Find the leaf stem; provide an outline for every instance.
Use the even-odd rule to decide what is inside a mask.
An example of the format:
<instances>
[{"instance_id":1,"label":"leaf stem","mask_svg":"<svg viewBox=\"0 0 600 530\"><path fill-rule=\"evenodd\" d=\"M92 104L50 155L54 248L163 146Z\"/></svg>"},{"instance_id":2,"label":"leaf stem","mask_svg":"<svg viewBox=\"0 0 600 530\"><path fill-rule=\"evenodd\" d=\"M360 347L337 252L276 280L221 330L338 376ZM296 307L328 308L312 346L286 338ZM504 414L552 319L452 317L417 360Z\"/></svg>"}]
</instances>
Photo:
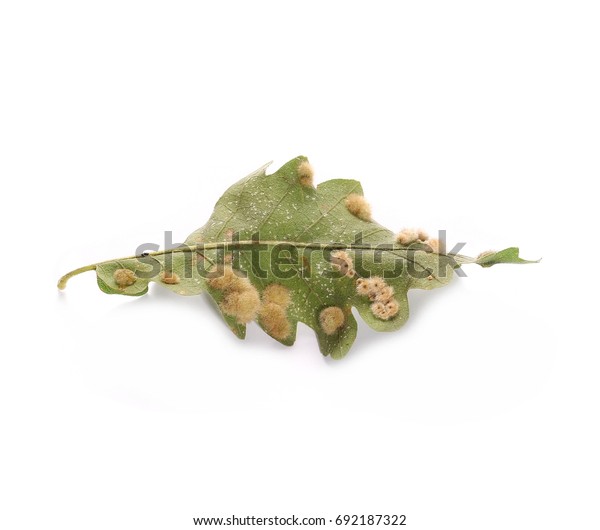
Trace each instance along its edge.
<instances>
[{"instance_id":1,"label":"leaf stem","mask_svg":"<svg viewBox=\"0 0 600 530\"><path fill-rule=\"evenodd\" d=\"M260 240L244 240L246 241L202 243L197 245L186 246L169 249L104 261L78 268L66 274L60 278L57 285L58 289L63 290L66 288L68 280L75 276L88 271L96 270L97 266L113 262L139 258L149 256L151 257L180 252L188 252L223 249L227 251L248 248L258 245L264 245L268 246L283 245L299 248L317 249L324 248L335 250L342 250L346 249L355 250L375 250L385 251L420 250L415 248L410 249L406 247L392 244L388 245L357 244L294 242L290 241ZM476 262L473 258L460 255L452 255L459 264Z\"/></svg>"},{"instance_id":2,"label":"leaf stem","mask_svg":"<svg viewBox=\"0 0 600 530\"><path fill-rule=\"evenodd\" d=\"M63 290L66 288L67 283L70 278L79 274L96 269L97 264L92 264L94 265L90 265L76 269L68 273L61 277L57 285L58 289Z\"/></svg>"}]
</instances>

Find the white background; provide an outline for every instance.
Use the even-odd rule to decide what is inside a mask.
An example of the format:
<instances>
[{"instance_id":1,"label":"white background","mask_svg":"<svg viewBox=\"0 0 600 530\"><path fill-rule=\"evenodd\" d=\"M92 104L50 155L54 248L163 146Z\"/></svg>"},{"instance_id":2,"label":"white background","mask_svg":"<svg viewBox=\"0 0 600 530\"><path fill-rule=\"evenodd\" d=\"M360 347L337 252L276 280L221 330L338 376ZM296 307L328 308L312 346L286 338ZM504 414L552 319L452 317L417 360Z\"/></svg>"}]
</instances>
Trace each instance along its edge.
<instances>
[{"instance_id":1,"label":"white background","mask_svg":"<svg viewBox=\"0 0 600 530\"><path fill-rule=\"evenodd\" d=\"M9 529L192 529L192 516L301 515L334 518L339 514L405 514L410 529L599 529L600 461L597 308L598 223L596 181L599 176L600 17L597 2L514 1L494 2L121 2L3 2L0 11L0 161L2 216L0 527ZM141 242L161 243L164 229L180 241L206 221L223 189L270 159L274 168L300 153L311 157L318 181L339 177L360 178L377 220L395 230L410 225L447 229L450 242L467 241L466 254L518 245L524 258L544 257L540 265L466 268L468 276L437 292L411 292L411 320L399 333L376 334L362 325L354 348L342 362L322 358L311 331L301 326L296 346L287 350L250 325L246 342L238 341L225 327L205 297L182 298L156 287L141 299L107 296L97 289L93 272L73 279L65 293L55 290L58 276L77 266L132 253Z\"/></svg>"}]
</instances>

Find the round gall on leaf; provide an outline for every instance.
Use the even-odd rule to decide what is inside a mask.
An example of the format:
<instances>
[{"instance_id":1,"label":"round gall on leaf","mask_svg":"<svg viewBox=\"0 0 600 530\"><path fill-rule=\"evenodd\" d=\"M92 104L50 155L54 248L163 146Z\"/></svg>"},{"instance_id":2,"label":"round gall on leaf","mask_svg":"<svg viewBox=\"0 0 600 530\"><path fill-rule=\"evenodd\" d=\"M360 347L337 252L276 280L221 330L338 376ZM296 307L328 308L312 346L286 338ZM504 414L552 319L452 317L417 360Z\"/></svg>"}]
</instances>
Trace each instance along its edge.
<instances>
[{"instance_id":1,"label":"round gall on leaf","mask_svg":"<svg viewBox=\"0 0 600 530\"><path fill-rule=\"evenodd\" d=\"M385 306L390 318L396 315L399 311L399 306L398 302L394 299L392 299L385 302Z\"/></svg>"},{"instance_id":2,"label":"round gall on leaf","mask_svg":"<svg viewBox=\"0 0 600 530\"><path fill-rule=\"evenodd\" d=\"M360 219L364 221L371 221L371 208L369 204L363 196L355 193L351 193L353 194L348 195L345 202L346 207L351 214Z\"/></svg>"},{"instance_id":3,"label":"round gall on leaf","mask_svg":"<svg viewBox=\"0 0 600 530\"><path fill-rule=\"evenodd\" d=\"M313 187L313 181L314 171L311 165L307 160L303 160L299 165L297 170L299 178L299 181L302 186L309 187Z\"/></svg>"},{"instance_id":4,"label":"round gall on leaf","mask_svg":"<svg viewBox=\"0 0 600 530\"><path fill-rule=\"evenodd\" d=\"M260 306L260 298L256 289L249 289L240 293L239 298L239 310L236 316L239 323L247 323L255 319L258 313Z\"/></svg>"},{"instance_id":5,"label":"round gall on leaf","mask_svg":"<svg viewBox=\"0 0 600 530\"><path fill-rule=\"evenodd\" d=\"M378 276L373 276L367 280L368 290L368 294L380 292L379 291L383 288L387 286L387 284L384 279Z\"/></svg>"},{"instance_id":6,"label":"round gall on leaf","mask_svg":"<svg viewBox=\"0 0 600 530\"><path fill-rule=\"evenodd\" d=\"M160 273L160 279L163 283L171 285L180 283L180 278L177 274L170 271L164 271Z\"/></svg>"},{"instance_id":7,"label":"round gall on leaf","mask_svg":"<svg viewBox=\"0 0 600 530\"><path fill-rule=\"evenodd\" d=\"M265 304L272 303L277 304L283 308L287 308L290 302L290 296L289 289L280 284L271 284L264 289L263 294L263 300Z\"/></svg>"},{"instance_id":8,"label":"round gall on leaf","mask_svg":"<svg viewBox=\"0 0 600 530\"><path fill-rule=\"evenodd\" d=\"M419 234L416 230L412 229L404 229L397 235L397 242L403 245L408 245L418 240L419 238Z\"/></svg>"},{"instance_id":9,"label":"round gall on leaf","mask_svg":"<svg viewBox=\"0 0 600 530\"><path fill-rule=\"evenodd\" d=\"M387 285L383 287L378 291L374 293L373 300L385 303L392 299L394 295L394 287Z\"/></svg>"},{"instance_id":10,"label":"round gall on leaf","mask_svg":"<svg viewBox=\"0 0 600 530\"><path fill-rule=\"evenodd\" d=\"M439 239L428 239L425 243L429 248L427 251L435 253L439 253L440 249L440 244Z\"/></svg>"},{"instance_id":11,"label":"round gall on leaf","mask_svg":"<svg viewBox=\"0 0 600 530\"><path fill-rule=\"evenodd\" d=\"M353 261L346 251L336 251L331 254L331 262L334 268L340 271L343 275L352 277L355 273L353 266Z\"/></svg>"},{"instance_id":12,"label":"round gall on leaf","mask_svg":"<svg viewBox=\"0 0 600 530\"><path fill-rule=\"evenodd\" d=\"M291 330L291 326L286 314L285 310L281 305L271 302L262 305L259 316L260 322L267 333L277 340L283 340L290 336Z\"/></svg>"},{"instance_id":13,"label":"round gall on leaf","mask_svg":"<svg viewBox=\"0 0 600 530\"><path fill-rule=\"evenodd\" d=\"M224 267L216 267L211 269L208 283L212 288L223 291L240 289L241 284L247 279L237 275L235 271L229 265Z\"/></svg>"},{"instance_id":14,"label":"round gall on leaf","mask_svg":"<svg viewBox=\"0 0 600 530\"><path fill-rule=\"evenodd\" d=\"M113 272L113 277L118 287L123 288L133 285L136 282L137 278L132 270L126 269L118 269Z\"/></svg>"},{"instance_id":15,"label":"round gall on leaf","mask_svg":"<svg viewBox=\"0 0 600 530\"><path fill-rule=\"evenodd\" d=\"M235 317L240 324L245 324L255 319L258 313L260 306L260 298L255 288L241 291L233 291L227 292L221 304L221 307L224 313Z\"/></svg>"},{"instance_id":16,"label":"round gall on leaf","mask_svg":"<svg viewBox=\"0 0 600 530\"><path fill-rule=\"evenodd\" d=\"M345 316L343 311L340 307L332 306L322 310L319 316L319 320L322 330L328 335L333 335L345 324Z\"/></svg>"},{"instance_id":17,"label":"round gall on leaf","mask_svg":"<svg viewBox=\"0 0 600 530\"><path fill-rule=\"evenodd\" d=\"M367 296L369 293L369 289L370 289L368 280L363 278L359 278L356 282L356 292L361 296Z\"/></svg>"},{"instance_id":18,"label":"round gall on leaf","mask_svg":"<svg viewBox=\"0 0 600 530\"><path fill-rule=\"evenodd\" d=\"M371 304L371 311L376 318L383 320L388 320L397 314L399 310L399 305L394 299L383 302L377 301Z\"/></svg>"},{"instance_id":19,"label":"round gall on leaf","mask_svg":"<svg viewBox=\"0 0 600 530\"><path fill-rule=\"evenodd\" d=\"M428 234L425 230L421 229L419 229L417 230L418 238L419 240L424 242L425 241L430 238Z\"/></svg>"}]
</instances>

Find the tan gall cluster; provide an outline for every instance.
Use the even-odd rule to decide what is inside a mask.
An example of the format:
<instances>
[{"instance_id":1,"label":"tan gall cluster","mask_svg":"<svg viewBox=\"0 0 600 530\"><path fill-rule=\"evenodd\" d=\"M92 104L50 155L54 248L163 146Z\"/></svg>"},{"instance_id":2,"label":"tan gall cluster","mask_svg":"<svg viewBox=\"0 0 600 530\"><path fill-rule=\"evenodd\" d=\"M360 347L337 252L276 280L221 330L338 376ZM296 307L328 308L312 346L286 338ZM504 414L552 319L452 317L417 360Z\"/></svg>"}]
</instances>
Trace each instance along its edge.
<instances>
[{"instance_id":1,"label":"tan gall cluster","mask_svg":"<svg viewBox=\"0 0 600 530\"><path fill-rule=\"evenodd\" d=\"M427 252L439 253L440 247L440 243L438 239L431 239L425 231L421 229L404 228L397 236L396 240L400 245L407 246L416 242L420 242L428 246Z\"/></svg>"},{"instance_id":2,"label":"tan gall cluster","mask_svg":"<svg viewBox=\"0 0 600 530\"><path fill-rule=\"evenodd\" d=\"M385 282L385 280L379 277L373 277L368 279L362 278L358 279L356 285L356 290L359 295L368 297L371 302L370 308L373 315L382 320L388 320L396 315L399 310L398 304L394 297L394 289Z\"/></svg>"}]
</instances>

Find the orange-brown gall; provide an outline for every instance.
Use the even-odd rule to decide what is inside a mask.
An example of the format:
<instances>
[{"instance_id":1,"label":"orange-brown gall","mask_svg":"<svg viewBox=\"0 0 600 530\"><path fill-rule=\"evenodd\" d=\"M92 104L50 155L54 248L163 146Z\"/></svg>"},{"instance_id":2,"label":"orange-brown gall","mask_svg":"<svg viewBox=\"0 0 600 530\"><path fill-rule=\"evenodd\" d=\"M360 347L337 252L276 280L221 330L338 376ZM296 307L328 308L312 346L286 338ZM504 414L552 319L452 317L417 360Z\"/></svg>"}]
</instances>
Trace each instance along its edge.
<instances>
[{"instance_id":1,"label":"orange-brown gall","mask_svg":"<svg viewBox=\"0 0 600 530\"><path fill-rule=\"evenodd\" d=\"M371 302L380 303L384 305L393 300L394 294L394 288L386 283L383 278L377 276L367 279L361 278L357 280L356 289L357 293L362 296L367 296Z\"/></svg>"},{"instance_id":2,"label":"orange-brown gall","mask_svg":"<svg viewBox=\"0 0 600 530\"><path fill-rule=\"evenodd\" d=\"M386 285L379 290L375 292L369 294L369 299L376 301L384 302L384 303L393 298L394 294L394 288L388 285Z\"/></svg>"}]
</instances>

